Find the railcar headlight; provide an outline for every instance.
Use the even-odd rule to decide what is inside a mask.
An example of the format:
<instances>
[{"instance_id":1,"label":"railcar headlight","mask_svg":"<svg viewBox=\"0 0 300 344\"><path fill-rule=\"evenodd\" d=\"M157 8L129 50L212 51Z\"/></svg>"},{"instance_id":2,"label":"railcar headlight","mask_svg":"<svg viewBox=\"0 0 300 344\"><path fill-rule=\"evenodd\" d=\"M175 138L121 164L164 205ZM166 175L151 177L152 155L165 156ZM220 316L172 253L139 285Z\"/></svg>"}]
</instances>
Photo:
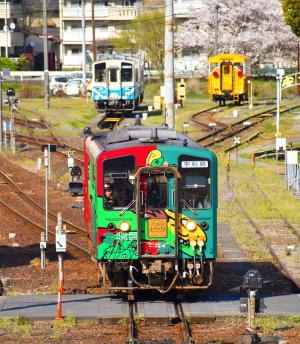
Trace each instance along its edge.
<instances>
[{"instance_id":1,"label":"railcar headlight","mask_svg":"<svg viewBox=\"0 0 300 344\"><path fill-rule=\"evenodd\" d=\"M192 231L196 229L197 227L197 225L195 221L191 220L190 220L186 222L185 225L186 229L190 231Z\"/></svg>"},{"instance_id":2,"label":"railcar headlight","mask_svg":"<svg viewBox=\"0 0 300 344\"><path fill-rule=\"evenodd\" d=\"M127 222L122 222L120 225L120 229L122 232L126 232L129 231L130 227L130 224Z\"/></svg>"}]
</instances>

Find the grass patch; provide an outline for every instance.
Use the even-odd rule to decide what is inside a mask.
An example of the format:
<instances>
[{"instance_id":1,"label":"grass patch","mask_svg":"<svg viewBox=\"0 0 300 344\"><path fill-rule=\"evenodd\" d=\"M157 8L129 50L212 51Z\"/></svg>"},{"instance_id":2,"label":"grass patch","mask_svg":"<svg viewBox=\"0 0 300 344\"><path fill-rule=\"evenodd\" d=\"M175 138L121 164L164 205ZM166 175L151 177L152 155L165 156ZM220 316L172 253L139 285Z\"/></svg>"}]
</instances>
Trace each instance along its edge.
<instances>
[{"instance_id":1,"label":"grass patch","mask_svg":"<svg viewBox=\"0 0 300 344\"><path fill-rule=\"evenodd\" d=\"M28 338L32 336L32 328L33 326L31 321L22 316L19 316L15 318L0 318L0 329L1 329L10 333L12 332L13 333L25 338Z\"/></svg>"},{"instance_id":2,"label":"grass patch","mask_svg":"<svg viewBox=\"0 0 300 344\"><path fill-rule=\"evenodd\" d=\"M53 328L53 332L51 336L50 335L50 339L57 340L61 338L62 334L62 333L65 329L69 329L74 327L78 325L78 321L74 316L72 313L70 313L63 319L54 321Z\"/></svg>"},{"instance_id":3,"label":"grass patch","mask_svg":"<svg viewBox=\"0 0 300 344\"><path fill-rule=\"evenodd\" d=\"M298 327L300 326L300 316L281 316L283 317L275 316L271 316L269 317L256 317L255 323L257 327L261 329L263 333L270 335L270 334L274 334L276 331L285 330Z\"/></svg>"},{"instance_id":4,"label":"grass patch","mask_svg":"<svg viewBox=\"0 0 300 344\"><path fill-rule=\"evenodd\" d=\"M129 322L129 318L125 316L124 317L118 320L117 324L121 326L126 326Z\"/></svg>"}]
</instances>

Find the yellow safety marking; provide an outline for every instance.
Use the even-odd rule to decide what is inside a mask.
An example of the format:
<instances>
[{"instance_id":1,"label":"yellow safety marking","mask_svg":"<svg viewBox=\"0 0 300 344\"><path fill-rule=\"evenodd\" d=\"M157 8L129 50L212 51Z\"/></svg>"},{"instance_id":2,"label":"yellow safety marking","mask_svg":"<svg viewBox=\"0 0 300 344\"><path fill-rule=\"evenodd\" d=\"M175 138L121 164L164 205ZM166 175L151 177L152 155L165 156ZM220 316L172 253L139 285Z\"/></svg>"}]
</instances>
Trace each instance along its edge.
<instances>
[{"instance_id":1,"label":"yellow safety marking","mask_svg":"<svg viewBox=\"0 0 300 344\"><path fill-rule=\"evenodd\" d=\"M120 118L107 118L103 121L108 122L113 122L114 121L115 122L120 121Z\"/></svg>"}]
</instances>

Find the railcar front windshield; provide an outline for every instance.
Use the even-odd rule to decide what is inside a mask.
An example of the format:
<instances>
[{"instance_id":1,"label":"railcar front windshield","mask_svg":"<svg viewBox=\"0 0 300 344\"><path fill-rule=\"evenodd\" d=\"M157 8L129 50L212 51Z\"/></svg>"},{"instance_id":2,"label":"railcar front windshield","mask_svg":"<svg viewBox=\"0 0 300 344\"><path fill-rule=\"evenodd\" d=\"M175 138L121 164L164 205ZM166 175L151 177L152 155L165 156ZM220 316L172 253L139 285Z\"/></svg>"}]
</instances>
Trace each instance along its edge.
<instances>
[{"instance_id":1,"label":"railcar front windshield","mask_svg":"<svg viewBox=\"0 0 300 344\"><path fill-rule=\"evenodd\" d=\"M133 156L125 156L123 157L108 159L103 162L103 174L104 178L103 182L104 208L107 209L118 209L126 207L134 198L134 186L130 182L130 176L135 173L135 160Z\"/></svg>"},{"instance_id":2,"label":"railcar front windshield","mask_svg":"<svg viewBox=\"0 0 300 344\"><path fill-rule=\"evenodd\" d=\"M179 185L179 196L182 203L182 209L209 209L211 206L211 187L210 166L210 162L208 159L200 158L194 156L182 155L179 159L179 171L181 175L181 179Z\"/></svg>"},{"instance_id":3,"label":"railcar front windshield","mask_svg":"<svg viewBox=\"0 0 300 344\"><path fill-rule=\"evenodd\" d=\"M144 199L142 203L142 208L147 209L162 209L167 208L168 200L168 180L164 173L148 173L141 175L141 189L144 195Z\"/></svg>"},{"instance_id":4,"label":"railcar front windshield","mask_svg":"<svg viewBox=\"0 0 300 344\"><path fill-rule=\"evenodd\" d=\"M95 71L95 82L105 82L106 80L106 63L98 63L97 65L96 63L94 67Z\"/></svg>"},{"instance_id":5,"label":"railcar front windshield","mask_svg":"<svg viewBox=\"0 0 300 344\"><path fill-rule=\"evenodd\" d=\"M133 77L133 72L132 65L133 64L129 63L122 62L121 65L121 81L124 82L131 82Z\"/></svg>"}]
</instances>

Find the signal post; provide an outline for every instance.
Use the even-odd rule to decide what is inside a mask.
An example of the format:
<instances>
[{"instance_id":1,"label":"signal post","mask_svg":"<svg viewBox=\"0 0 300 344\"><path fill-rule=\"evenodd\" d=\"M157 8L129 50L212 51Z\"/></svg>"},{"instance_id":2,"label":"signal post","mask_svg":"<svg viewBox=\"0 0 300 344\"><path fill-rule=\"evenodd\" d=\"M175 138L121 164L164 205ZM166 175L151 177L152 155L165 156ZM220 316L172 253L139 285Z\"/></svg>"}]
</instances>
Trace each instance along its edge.
<instances>
[{"instance_id":1,"label":"signal post","mask_svg":"<svg viewBox=\"0 0 300 344\"><path fill-rule=\"evenodd\" d=\"M64 284L63 258L63 253L67 252L66 251L67 246L66 241L66 233L63 232L62 215L60 211L57 215L56 237L56 251L58 254L58 286L59 284L58 293L58 307L57 320L61 320L63 319L62 314L62 297L64 288L63 284Z\"/></svg>"}]
</instances>

